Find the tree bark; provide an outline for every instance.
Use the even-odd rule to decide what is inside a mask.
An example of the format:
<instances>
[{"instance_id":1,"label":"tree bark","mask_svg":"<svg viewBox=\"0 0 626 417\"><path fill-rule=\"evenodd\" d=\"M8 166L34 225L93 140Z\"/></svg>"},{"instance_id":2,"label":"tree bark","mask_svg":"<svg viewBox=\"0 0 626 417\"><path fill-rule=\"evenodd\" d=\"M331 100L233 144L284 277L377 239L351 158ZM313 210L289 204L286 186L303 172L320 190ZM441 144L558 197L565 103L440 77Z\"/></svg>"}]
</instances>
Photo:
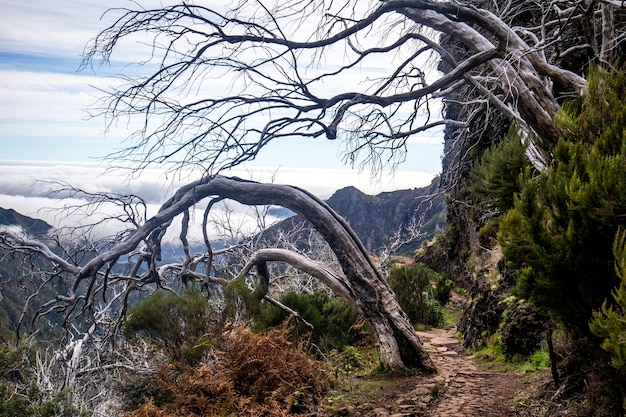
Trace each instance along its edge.
<instances>
[{"instance_id":1,"label":"tree bark","mask_svg":"<svg viewBox=\"0 0 626 417\"><path fill-rule=\"evenodd\" d=\"M210 196L231 199L246 205L280 205L300 214L309 220L330 245L342 268L345 279L337 279L335 286L340 285L344 289L337 292L352 304L357 306L372 325L379 342L381 366L390 369L418 368L431 373L437 370L416 334L407 315L403 312L392 291L378 270L373 264L362 244L347 223L320 199L299 188L285 185L265 184L221 176L213 176L197 181L179 189L174 196L163 205L158 213L113 249L96 257L84 266L77 277L76 288L80 280L96 273L107 263L132 250L145 238L199 201Z\"/></svg>"}]
</instances>

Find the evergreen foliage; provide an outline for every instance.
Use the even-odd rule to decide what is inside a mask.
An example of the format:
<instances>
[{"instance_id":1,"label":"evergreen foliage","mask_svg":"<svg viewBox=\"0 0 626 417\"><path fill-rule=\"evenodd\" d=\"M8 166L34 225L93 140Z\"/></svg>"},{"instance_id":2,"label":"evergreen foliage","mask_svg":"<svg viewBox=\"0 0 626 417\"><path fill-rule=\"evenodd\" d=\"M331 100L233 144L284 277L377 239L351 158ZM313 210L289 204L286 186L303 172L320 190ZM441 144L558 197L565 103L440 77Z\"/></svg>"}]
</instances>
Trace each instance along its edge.
<instances>
[{"instance_id":1,"label":"evergreen foliage","mask_svg":"<svg viewBox=\"0 0 626 417\"><path fill-rule=\"evenodd\" d=\"M613 248L616 261L615 266L617 274L622 279L618 289L613 292L614 305L605 302L599 311L594 312L590 327L592 332L603 339L602 348L610 353L612 358L612 365L619 371L626 374L626 230L622 230L616 237Z\"/></svg>"},{"instance_id":2,"label":"evergreen foliage","mask_svg":"<svg viewBox=\"0 0 626 417\"><path fill-rule=\"evenodd\" d=\"M590 94L585 100L572 102L557 118L569 136L560 140L554 151L556 164L534 178L526 169L522 188L511 210L503 218L498 238L508 264L520 269L517 281L518 294L527 298L562 322L581 346L587 344L591 335L587 324L593 310L599 308L618 281L614 270L611 246L619 225L626 224L626 115L626 72L597 70L589 75Z\"/></svg>"},{"instance_id":3,"label":"evergreen foliage","mask_svg":"<svg viewBox=\"0 0 626 417\"><path fill-rule=\"evenodd\" d=\"M180 296L168 291L162 290L154 292L144 299L131 306L124 322L122 330L126 337L146 336L170 354L173 360L181 360L192 363L200 359L204 350L208 348L207 341L203 339L209 325L212 312L207 299L199 290L192 286L187 286L185 294Z\"/></svg>"},{"instance_id":4,"label":"evergreen foliage","mask_svg":"<svg viewBox=\"0 0 626 417\"><path fill-rule=\"evenodd\" d=\"M513 207L514 195L519 192L521 186L520 176L530 165L525 155L526 147L522 142L518 133L516 125L512 125L504 138L487 149L474 164L470 173L470 189L474 196L486 210L495 209L500 215Z\"/></svg>"},{"instance_id":5,"label":"evergreen foliage","mask_svg":"<svg viewBox=\"0 0 626 417\"><path fill-rule=\"evenodd\" d=\"M399 266L391 269L388 280L389 284L394 291L401 307L407 314L413 323L418 323L430 326L440 326L444 321L441 302L435 297L435 283L440 283L437 293L442 300L449 299L449 291L451 287L441 275L421 263ZM447 296L443 289L448 288Z\"/></svg>"},{"instance_id":6,"label":"evergreen foliage","mask_svg":"<svg viewBox=\"0 0 626 417\"><path fill-rule=\"evenodd\" d=\"M507 306L503 314L502 320L499 326L498 333L502 347L502 352L507 359L511 359L516 357L523 358L528 358L540 349L541 343L545 341L546 323L547 318L544 313L532 304L519 300L514 297L509 297L503 301Z\"/></svg>"},{"instance_id":7,"label":"evergreen foliage","mask_svg":"<svg viewBox=\"0 0 626 417\"><path fill-rule=\"evenodd\" d=\"M323 352L328 352L334 349L341 351L347 346L353 345L364 339L370 332L363 318L358 315L346 302L323 291L298 294L292 292L284 294L280 297L280 302L290 308L298 312L300 316L314 327L312 340ZM285 311L272 306L264 315L255 322L257 327L268 327L277 326L284 322L288 315ZM308 329L299 320L294 321L295 331L299 334L306 333Z\"/></svg>"},{"instance_id":8,"label":"evergreen foliage","mask_svg":"<svg viewBox=\"0 0 626 417\"><path fill-rule=\"evenodd\" d=\"M447 275L442 273L438 273L436 277L436 281L435 286L433 290L433 295L435 299L441 306L445 306L450 300L453 287L454 288L455 284Z\"/></svg>"}]
</instances>

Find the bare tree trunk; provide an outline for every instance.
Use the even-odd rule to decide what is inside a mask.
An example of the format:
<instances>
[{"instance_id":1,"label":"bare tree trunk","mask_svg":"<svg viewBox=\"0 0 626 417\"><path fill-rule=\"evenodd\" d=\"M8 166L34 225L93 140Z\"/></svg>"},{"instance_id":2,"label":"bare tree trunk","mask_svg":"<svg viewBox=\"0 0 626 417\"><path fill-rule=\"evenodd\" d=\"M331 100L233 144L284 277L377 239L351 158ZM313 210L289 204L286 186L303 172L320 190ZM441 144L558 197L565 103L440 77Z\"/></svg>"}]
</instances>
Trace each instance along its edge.
<instances>
[{"instance_id":1,"label":"bare tree trunk","mask_svg":"<svg viewBox=\"0 0 626 417\"><path fill-rule=\"evenodd\" d=\"M199 201L210 196L231 199L247 205L280 205L300 214L309 220L329 244L342 267L345 278L334 283L344 287L338 292L342 297L351 299L350 303L357 306L372 325L378 339L382 366L391 369L419 368L433 373L436 369L417 336L408 318L399 305L394 294L378 270L372 263L362 244L347 223L322 201L302 189L285 185L265 184L220 176L215 176L192 183L182 188L162 206L159 213L140 227L124 241L111 250L96 257L82 268L74 287L83 279L96 273L108 262L117 260L119 256L132 250L153 231L170 222L172 218L180 214Z\"/></svg>"},{"instance_id":2,"label":"bare tree trunk","mask_svg":"<svg viewBox=\"0 0 626 417\"><path fill-rule=\"evenodd\" d=\"M559 388L560 386L560 378L557 363L557 359L553 344L553 340L552 325L548 319L546 333L546 338L550 360L551 370L552 377L556 387Z\"/></svg>"},{"instance_id":3,"label":"bare tree trunk","mask_svg":"<svg viewBox=\"0 0 626 417\"><path fill-rule=\"evenodd\" d=\"M610 4L601 4L600 8L601 12L602 29L601 46L600 54L599 58L601 62L610 65L613 63L614 50L615 46L615 23L614 6Z\"/></svg>"},{"instance_id":4,"label":"bare tree trunk","mask_svg":"<svg viewBox=\"0 0 626 417\"><path fill-rule=\"evenodd\" d=\"M347 280L344 285L352 301L363 313L373 326L379 342L381 363L385 368L396 369L415 367L428 371L434 371L435 367L418 338L407 316L402 310L389 286L371 261L360 241L344 220L322 201L301 189L295 187L236 180L223 177L217 177L200 186L201 188L214 189L213 193L250 205L257 204L277 204L295 211L308 219L327 241L337 257Z\"/></svg>"}]
</instances>

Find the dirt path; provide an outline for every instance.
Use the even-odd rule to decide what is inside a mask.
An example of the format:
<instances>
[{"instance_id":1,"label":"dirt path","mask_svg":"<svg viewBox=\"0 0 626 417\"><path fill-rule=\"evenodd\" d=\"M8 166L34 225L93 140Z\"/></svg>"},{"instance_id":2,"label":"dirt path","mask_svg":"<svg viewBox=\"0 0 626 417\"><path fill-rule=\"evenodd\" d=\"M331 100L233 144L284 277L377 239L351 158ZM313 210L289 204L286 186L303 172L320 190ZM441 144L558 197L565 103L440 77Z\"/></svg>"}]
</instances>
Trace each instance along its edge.
<instances>
[{"instance_id":1,"label":"dirt path","mask_svg":"<svg viewBox=\"0 0 626 417\"><path fill-rule=\"evenodd\" d=\"M477 363L470 357L462 352L459 341L455 336L456 328L452 326L445 329L436 329L426 332L418 332L419 336L429 351L439 370L437 375L426 377L419 376L388 378L379 388L379 392L362 399L343 415L386 417L416 416L423 417L503 417L515 415L513 408L515 397L528 386L528 379L523 376L512 373L501 373L489 370Z\"/></svg>"}]
</instances>

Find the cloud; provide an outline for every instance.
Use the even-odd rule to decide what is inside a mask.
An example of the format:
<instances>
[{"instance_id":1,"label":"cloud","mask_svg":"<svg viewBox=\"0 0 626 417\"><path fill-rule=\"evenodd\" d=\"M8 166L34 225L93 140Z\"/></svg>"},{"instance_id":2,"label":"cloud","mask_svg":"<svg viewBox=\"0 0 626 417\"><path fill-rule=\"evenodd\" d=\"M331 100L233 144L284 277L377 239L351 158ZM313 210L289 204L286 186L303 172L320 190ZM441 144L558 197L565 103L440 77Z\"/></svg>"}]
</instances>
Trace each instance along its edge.
<instances>
[{"instance_id":1,"label":"cloud","mask_svg":"<svg viewBox=\"0 0 626 417\"><path fill-rule=\"evenodd\" d=\"M98 32L110 25L119 17L119 12L106 12L110 9L137 7L137 3L130 0L108 0L104 2L97 2L86 0L64 0L60 2L54 2L46 0L3 0L2 4L3 24L0 28L0 49L6 51L49 56L80 57L87 41L95 37ZM152 0L143 0L139 2L145 7L159 7L168 1Z\"/></svg>"},{"instance_id":2,"label":"cloud","mask_svg":"<svg viewBox=\"0 0 626 417\"><path fill-rule=\"evenodd\" d=\"M120 81L96 76L87 71L76 73L86 43L120 16L120 12L103 13L110 7L137 7L132 0L107 0L105 4L86 0L64 0L61 4L47 0L6 0L2 2L3 24L0 28L0 135L4 146L2 157L13 161L0 161L0 205L33 217L40 217L56 226L79 221L58 215L58 211L40 210L45 207L61 208L69 202L50 195L52 185L48 180L59 180L89 191L139 195L147 201L151 214L180 186L195 177L184 172L179 176L166 175L158 169L148 169L130 181L127 172L107 170L105 163L90 163L88 158L98 158L130 145L123 142L137 127L122 120L102 137L106 127L104 118L88 119L85 111L101 94L95 88L105 88ZM442 149L441 132L426 132L408 140L407 161L393 174L385 173L373 179L369 173L347 168L341 164L342 141L310 140L287 138L275 141L263 149L256 161L226 174L263 181L297 185L327 199L336 189L352 185L369 194L427 185L440 169L440 156ZM360 69L363 79L349 74L319 84L320 97L353 87L357 89L362 81L372 81L390 68L388 61L372 58L363 62ZM150 64L143 67L123 65L142 60L151 49L134 38L121 43L114 56L111 68L102 68L100 73L106 75L122 70L126 73L151 70ZM139 3L145 7L159 7L170 0L143 0ZM229 77L222 77L209 83L212 90L222 89ZM341 57L344 51L338 49L329 51L327 57ZM215 0L210 6L219 8L229 0ZM312 65L311 71L328 69ZM303 37L306 30L297 26ZM237 207L237 216L245 210Z\"/></svg>"},{"instance_id":3,"label":"cloud","mask_svg":"<svg viewBox=\"0 0 626 417\"><path fill-rule=\"evenodd\" d=\"M182 186L194 177L169 177L155 169L147 170L132 180L122 172L108 171L103 166L93 163L79 163L0 161L0 207L14 209L22 214L41 219L56 227L83 225L97 222L101 217L115 214L113 206L104 206L93 212L73 211L71 215L62 209L85 202L76 198L68 199L66 194L52 194L59 185L53 181L61 181L90 192L114 193L124 195L133 194L145 199L148 218L157 213L161 204ZM232 170L228 175L259 181L299 186L325 199L338 189L351 185L371 194L403 188L416 188L428 185L436 173L403 171L372 178L369 174L348 169L323 169L284 167L279 169L256 167ZM253 230L256 220L250 216L250 209L235 202L229 202L231 221L248 231ZM192 235L199 241L201 234L200 225L205 204L201 203L192 211L194 222ZM95 229L98 235L109 235L119 230L120 223L112 222ZM173 239L180 229L179 221L168 236ZM225 211L215 210L218 220Z\"/></svg>"},{"instance_id":4,"label":"cloud","mask_svg":"<svg viewBox=\"0 0 626 417\"><path fill-rule=\"evenodd\" d=\"M0 208L11 208L24 215L44 221L57 229L66 228L66 232L78 227L77 233L82 237L99 239L111 237L130 226L116 219L116 216L123 217L123 211L118 207L111 205L103 205L96 208L77 208L85 204L84 200L67 198L63 199L38 196L9 195L0 193ZM259 231L255 209L232 201L228 201L215 206L210 215L208 230L210 236L247 236ZM200 204L191 208L188 238L191 242L203 242L202 223L205 205ZM164 241L178 241L181 230L182 215L174 219L165 236ZM145 208L148 219L154 216L160 208L160 204L148 203ZM271 215L266 215L265 224L269 225L281 219ZM72 236L76 237L75 231Z\"/></svg>"},{"instance_id":5,"label":"cloud","mask_svg":"<svg viewBox=\"0 0 626 417\"><path fill-rule=\"evenodd\" d=\"M77 163L46 161L0 161L0 194L27 197L43 197L52 198L49 193L59 186L54 181L66 183L89 192L99 192L138 195L150 203L159 204L169 197L179 187L195 179L190 173L187 177L183 171L177 176L169 176L155 168L147 169L132 179L127 171L108 170L103 164L85 162ZM233 169L224 174L262 182L271 182L298 186L308 190L323 198L327 198L336 190L350 185L355 186L365 193L376 194L385 191L422 187L429 184L436 172L405 171L389 172L374 177L369 173L347 168L302 168L294 167L254 166Z\"/></svg>"},{"instance_id":6,"label":"cloud","mask_svg":"<svg viewBox=\"0 0 626 417\"><path fill-rule=\"evenodd\" d=\"M102 138L104 132L107 131L107 137L121 139L127 137L133 128L125 123L109 126L105 124L106 120L101 117L91 118L87 110L97 111L95 104L104 94L97 89L106 89L111 82L110 79L79 73L63 73L41 72L7 69L0 69L0 89L3 93L0 97L0 121L2 128L1 137L12 138L34 137L41 138Z\"/></svg>"}]
</instances>

